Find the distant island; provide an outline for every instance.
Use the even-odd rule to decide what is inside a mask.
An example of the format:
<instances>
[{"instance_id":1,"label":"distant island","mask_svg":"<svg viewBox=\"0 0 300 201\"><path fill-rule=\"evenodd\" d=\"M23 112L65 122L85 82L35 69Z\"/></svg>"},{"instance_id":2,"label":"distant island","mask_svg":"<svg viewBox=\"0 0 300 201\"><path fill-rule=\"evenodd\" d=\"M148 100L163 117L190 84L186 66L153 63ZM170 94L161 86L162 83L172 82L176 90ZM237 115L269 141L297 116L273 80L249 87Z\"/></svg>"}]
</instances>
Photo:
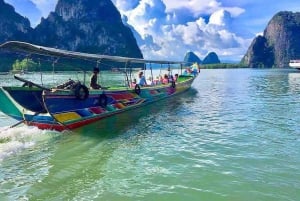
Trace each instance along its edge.
<instances>
[{"instance_id":1,"label":"distant island","mask_svg":"<svg viewBox=\"0 0 300 201\"><path fill-rule=\"evenodd\" d=\"M246 53L240 62L236 64L224 63L218 63L214 58L209 62L204 62L207 57L202 61L198 61L202 66L202 68L284 68L288 66L290 60L300 59L300 12L293 12L283 11L276 14L269 22L262 36L258 36L253 40ZM184 58L191 58L190 62L196 62L198 59L192 59L196 56L187 56Z\"/></svg>"},{"instance_id":2,"label":"distant island","mask_svg":"<svg viewBox=\"0 0 300 201\"><path fill-rule=\"evenodd\" d=\"M191 64L196 63L200 64L201 68L204 69L213 69L232 68L248 68L248 66L240 63L221 63L216 53L214 52L210 52L203 60L203 61L193 52L189 51L191 52L187 52L184 58L184 62L186 62L186 65L193 65Z\"/></svg>"},{"instance_id":3,"label":"distant island","mask_svg":"<svg viewBox=\"0 0 300 201\"><path fill-rule=\"evenodd\" d=\"M300 59L300 12L292 13L294 12L278 12L270 21L267 26L262 36L257 36L253 41L247 51L241 62L241 64L248 66L251 68L281 68L288 67L289 60Z\"/></svg>"}]
</instances>

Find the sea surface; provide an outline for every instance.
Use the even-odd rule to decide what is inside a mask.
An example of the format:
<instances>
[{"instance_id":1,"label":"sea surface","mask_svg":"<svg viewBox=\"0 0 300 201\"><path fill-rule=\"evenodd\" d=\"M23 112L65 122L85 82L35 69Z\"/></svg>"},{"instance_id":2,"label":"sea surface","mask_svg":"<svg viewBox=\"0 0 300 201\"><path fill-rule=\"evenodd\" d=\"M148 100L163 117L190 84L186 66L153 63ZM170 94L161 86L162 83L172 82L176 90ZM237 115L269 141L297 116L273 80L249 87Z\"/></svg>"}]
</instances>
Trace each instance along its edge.
<instances>
[{"instance_id":1,"label":"sea surface","mask_svg":"<svg viewBox=\"0 0 300 201\"><path fill-rule=\"evenodd\" d=\"M161 101L142 108L111 117L73 132L69 131L61 133L53 131L44 131L22 125L14 128L9 128L15 121L0 112L0 201L46 200L95 201L195 201L300 201L300 72L292 69L277 70L273 69L219 69L217 70L203 70L192 85L192 89L171 99ZM0 77L1 85L14 82L9 75Z\"/></svg>"}]
</instances>

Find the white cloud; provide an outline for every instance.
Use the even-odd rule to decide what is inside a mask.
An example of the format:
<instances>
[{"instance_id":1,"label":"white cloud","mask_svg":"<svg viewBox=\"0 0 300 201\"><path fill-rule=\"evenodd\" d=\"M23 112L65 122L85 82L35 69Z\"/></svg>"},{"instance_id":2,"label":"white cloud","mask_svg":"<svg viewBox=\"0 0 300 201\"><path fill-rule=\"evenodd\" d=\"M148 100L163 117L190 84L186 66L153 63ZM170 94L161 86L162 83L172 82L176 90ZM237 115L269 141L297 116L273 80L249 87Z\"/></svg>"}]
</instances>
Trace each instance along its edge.
<instances>
[{"instance_id":1,"label":"white cloud","mask_svg":"<svg viewBox=\"0 0 300 201\"><path fill-rule=\"evenodd\" d=\"M214 51L221 57L230 55L230 52L245 52L244 39L238 36L230 30L230 26L233 19L245 11L237 7L223 7L219 1L213 0L183 0L179 1L169 0L139 0L134 3L123 0L114 0L114 2L122 14L127 16L127 23L134 27L144 41L139 41L140 46L145 58L169 59L182 60L186 52L190 50L198 54L200 58L205 57L209 52ZM208 20L201 16L210 16Z\"/></svg>"},{"instance_id":2,"label":"white cloud","mask_svg":"<svg viewBox=\"0 0 300 201\"><path fill-rule=\"evenodd\" d=\"M220 1L212 0L183 0L179 1L169 0L161 0L165 3L167 12L171 12L184 9L189 10L195 15L193 16L199 17L199 15L208 14L210 14L218 10L222 9L226 10L231 13L232 17L236 17L245 12L245 10L241 8L237 7L224 7Z\"/></svg>"},{"instance_id":3,"label":"white cloud","mask_svg":"<svg viewBox=\"0 0 300 201\"><path fill-rule=\"evenodd\" d=\"M186 9L192 11L192 13L196 16L197 16L202 13L208 13L212 12L217 9L221 6L221 3L214 0L182 0L178 1L170 0L162 0L165 4L167 9L166 10L167 12L171 12L175 10L179 10Z\"/></svg>"},{"instance_id":4,"label":"white cloud","mask_svg":"<svg viewBox=\"0 0 300 201\"><path fill-rule=\"evenodd\" d=\"M190 50L194 52L202 59L208 52L213 51L217 53L222 59L222 56L230 56L235 57L235 54L244 54L252 39L245 39L237 35L230 24L235 21L245 10L237 6L230 6L231 4L221 5L226 1L216 0L182 0L178 1L170 0L112 0L115 5L123 16L123 19L136 30L135 34L145 58L182 60L186 52ZM30 0L40 12L38 16L48 17L50 11L54 11L56 5L58 0Z\"/></svg>"},{"instance_id":5,"label":"white cloud","mask_svg":"<svg viewBox=\"0 0 300 201\"><path fill-rule=\"evenodd\" d=\"M128 24L131 24L138 32L143 38L144 36L145 35L151 34L154 32L158 31L161 23L161 19L165 20L167 15L165 13L165 8L161 1L162 0L140 0L138 5L137 5L131 10L120 10L121 14L126 15ZM123 2L123 7L128 7ZM116 2L117 6L120 0L117 0Z\"/></svg>"},{"instance_id":6,"label":"white cloud","mask_svg":"<svg viewBox=\"0 0 300 201\"><path fill-rule=\"evenodd\" d=\"M138 4L140 0L129 0L131 1L125 0L112 0L112 1L119 10L125 11L134 9Z\"/></svg>"},{"instance_id":7,"label":"white cloud","mask_svg":"<svg viewBox=\"0 0 300 201\"><path fill-rule=\"evenodd\" d=\"M229 23L230 23L231 18L230 13L224 10L219 10L215 12L210 16L209 20L209 24L212 24L220 26L225 26Z\"/></svg>"},{"instance_id":8,"label":"white cloud","mask_svg":"<svg viewBox=\"0 0 300 201\"><path fill-rule=\"evenodd\" d=\"M31 0L41 12L43 17L47 17L50 11L54 11L56 5L58 0Z\"/></svg>"}]
</instances>

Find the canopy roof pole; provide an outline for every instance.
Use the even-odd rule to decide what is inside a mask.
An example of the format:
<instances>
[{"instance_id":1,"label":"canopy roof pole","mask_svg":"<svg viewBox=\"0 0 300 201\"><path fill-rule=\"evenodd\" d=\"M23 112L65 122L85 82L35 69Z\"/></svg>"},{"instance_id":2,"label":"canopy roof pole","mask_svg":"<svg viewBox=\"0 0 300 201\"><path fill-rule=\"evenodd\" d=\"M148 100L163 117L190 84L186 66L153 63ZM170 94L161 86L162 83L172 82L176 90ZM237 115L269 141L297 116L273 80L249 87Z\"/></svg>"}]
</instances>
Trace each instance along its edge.
<instances>
[{"instance_id":1,"label":"canopy roof pole","mask_svg":"<svg viewBox=\"0 0 300 201\"><path fill-rule=\"evenodd\" d=\"M53 83L55 83L54 79L55 69L55 64L58 63L59 58L56 58L55 60L55 57L52 63L52 69ZM42 71L41 67L40 66L41 73L41 82L43 86L42 77ZM41 65L40 58L39 60L39 66Z\"/></svg>"},{"instance_id":2,"label":"canopy roof pole","mask_svg":"<svg viewBox=\"0 0 300 201\"><path fill-rule=\"evenodd\" d=\"M160 64L160 69L159 76L161 77L162 64Z\"/></svg>"},{"instance_id":3,"label":"canopy roof pole","mask_svg":"<svg viewBox=\"0 0 300 201\"><path fill-rule=\"evenodd\" d=\"M130 68L129 71L129 80L130 78L128 85L130 88L132 81L133 83L132 76L132 68Z\"/></svg>"},{"instance_id":4,"label":"canopy roof pole","mask_svg":"<svg viewBox=\"0 0 300 201\"><path fill-rule=\"evenodd\" d=\"M183 68L183 64L180 64L180 74L182 75Z\"/></svg>"},{"instance_id":5,"label":"canopy roof pole","mask_svg":"<svg viewBox=\"0 0 300 201\"><path fill-rule=\"evenodd\" d=\"M172 74L171 71L170 63L168 63L168 77L170 78Z\"/></svg>"},{"instance_id":6,"label":"canopy roof pole","mask_svg":"<svg viewBox=\"0 0 300 201\"><path fill-rule=\"evenodd\" d=\"M150 63L151 77L151 81L150 79L151 83L152 83L154 79L153 77L152 64Z\"/></svg>"},{"instance_id":7,"label":"canopy roof pole","mask_svg":"<svg viewBox=\"0 0 300 201\"><path fill-rule=\"evenodd\" d=\"M41 85L43 85L43 78L41 66L40 57L38 60L38 64L40 71L40 75ZM52 65L54 65L53 63Z\"/></svg>"},{"instance_id":8,"label":"canopy roof pole","mask_svg":"<svg viewBox=\"0 0 300 201\"><path fill-rule=\"evenodd\" d=\"M147 64L145 63L144 63L143 72L145 77L146 70L147 68Z\"/></svg>"},{"instance_id":9,"label":"canopy roof pole","mask_svg":"<svg viewBox=\"0 0 300 201\"><path fill-rule=\"evenodd\" d=\"M99 64L101 63L101 59L100 59L96 61L96 66L99 70L99 74L96 76L99 76L99 79L97 79L99 85L100 84L102 87L102 73L100 73L100 69Z\"/></svg>"},{"instance_id":10,"label":"canopy roof pole","mask_svg":"<svg viewBox=\"0 0 300 201\"><path fill-rule=\"evenodd\" d=\"M125 77L125 85L128 87L130 87L131 77L131 72L130 75L130 80L127 73L127 68L130 68L130 62L128 61L126 62L125 63L125 71L124 69Z\"/></svg>"}]
</instances>

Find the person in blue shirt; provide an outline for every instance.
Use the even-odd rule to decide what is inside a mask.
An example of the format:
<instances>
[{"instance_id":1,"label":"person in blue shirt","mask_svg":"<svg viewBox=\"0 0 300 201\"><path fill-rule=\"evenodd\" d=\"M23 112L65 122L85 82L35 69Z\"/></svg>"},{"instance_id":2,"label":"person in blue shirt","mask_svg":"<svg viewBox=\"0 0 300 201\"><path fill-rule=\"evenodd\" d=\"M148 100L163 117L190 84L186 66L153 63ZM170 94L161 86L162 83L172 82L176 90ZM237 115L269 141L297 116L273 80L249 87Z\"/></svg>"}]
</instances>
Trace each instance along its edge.
<instances>
[{"instance_id":1,"label":"person in blue shirt","mask_svg":"<svg viewBox=\"0 0 300 201\"><path fill-rule=\"evenodd\" d=\"M143 76L143 72L139 72L138 76L139 80L137 84L141 86L147 86L147 83L144 74Z\"/></svg>"}]
</instances>

